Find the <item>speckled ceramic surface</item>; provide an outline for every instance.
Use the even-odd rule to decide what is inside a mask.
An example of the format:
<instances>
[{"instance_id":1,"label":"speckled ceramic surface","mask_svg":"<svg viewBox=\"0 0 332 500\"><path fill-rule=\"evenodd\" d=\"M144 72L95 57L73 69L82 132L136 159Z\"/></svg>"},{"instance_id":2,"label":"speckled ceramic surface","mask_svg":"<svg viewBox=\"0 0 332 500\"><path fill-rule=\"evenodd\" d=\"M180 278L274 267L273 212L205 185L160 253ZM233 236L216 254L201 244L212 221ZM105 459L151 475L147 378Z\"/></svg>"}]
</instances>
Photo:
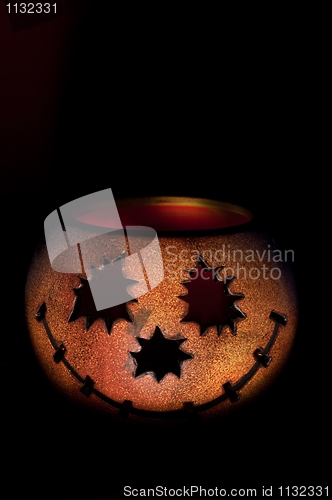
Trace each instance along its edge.
<instances>
[{"instance_id":1,"label":"speckled ceramic surface","mask_svg":"<svg viewBox=\"0 0 332 500\"><path fill-rule=\"evenodd\" d=\"M295 285L285 256L271 241L244 224L239 231L206 231L189 235L182 232L164 235L160 232L159 241L164 267L164 278L159 285L134 301L130 301L115 311L95 311L89 297L89 277L85 273L69 274L56 272L51 267L45 243L40 244L32 261L26 285L26 316L32 344L44 372L64 395L85 405L115 416L123 415L135 419L184 419L193 414L206 418L219 416L246 403L267 388L281 370L291 350L297 325L297 301ZM103 250L103 258L111 262L127 248L120 248L107 233L99 237ZM90 263L103 272L103 263L92 254ZM131 270L127 269L125 275L131 278Z\"/></svg>"}]
</instances>

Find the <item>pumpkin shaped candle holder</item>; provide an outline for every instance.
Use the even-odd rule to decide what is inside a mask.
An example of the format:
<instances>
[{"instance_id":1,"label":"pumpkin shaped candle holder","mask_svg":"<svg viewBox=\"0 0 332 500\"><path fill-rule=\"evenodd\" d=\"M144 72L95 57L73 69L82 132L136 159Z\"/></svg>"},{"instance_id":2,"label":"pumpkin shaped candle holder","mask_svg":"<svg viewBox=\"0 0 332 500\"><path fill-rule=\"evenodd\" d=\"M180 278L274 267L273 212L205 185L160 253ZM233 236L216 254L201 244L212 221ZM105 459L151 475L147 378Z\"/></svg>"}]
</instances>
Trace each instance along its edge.
<instances>
[{"instance_id":1,"label":"pumpkin shaped candle holder","mask_svg":"<svg viewBox=\"0 0 332 500\"><path fill-rule=\"evenodd\" d=\"M277 248L272 238L259 229L252 214L242 207L207 199L173 197L118 199L117 208L126 236L119 235L101 199L94 206L86 205L69 215L90 242L81 272L70 272L73 255L70 248L58 257L69 272L59 272L52 267L45 240L40 243L31 264L26 285L26 314L32 345L45 374L61 392L74 401L120 419L178 421L195 417L206 419L218 417L252 400L270 385L282 368L292 347L297 323L297 298L293 275L288 262L292 255ZM125 284L127 294L121 304L96 307L93 294L93 283L115 269ZM155 233L143 230L135 232L137 226L154 229ZM151 265L157 258L162 268Z\"/></svg>"}]
</instances>

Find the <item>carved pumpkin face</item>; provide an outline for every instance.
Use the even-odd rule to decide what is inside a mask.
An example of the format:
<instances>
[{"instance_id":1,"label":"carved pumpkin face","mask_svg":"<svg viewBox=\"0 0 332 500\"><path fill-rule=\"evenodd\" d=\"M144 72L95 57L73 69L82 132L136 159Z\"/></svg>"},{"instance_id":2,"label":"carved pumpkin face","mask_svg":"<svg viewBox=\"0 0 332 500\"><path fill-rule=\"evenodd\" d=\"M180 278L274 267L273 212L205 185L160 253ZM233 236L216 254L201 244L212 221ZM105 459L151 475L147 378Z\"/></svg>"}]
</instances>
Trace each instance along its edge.
<instances>
[{"instance_id":1,"label":"carved pumpkin face","mask_svg":"<svg viewBox=\"0 0 332 500\"><path fill-rule=\"evenodd\" d=\"M127 280L128 302L97 310L92 294L93 282L113 270L118 258L128 254L128 246L114 234L105 232L97 237L98 243L87 258L90 264L80 273L61 273L52 269L45 243L40 245L31 264L26 289L26 314L33 347L46 374L61 391L73 400L102 411L135 419L177 420L198 416L205 418L218 416L249 401L266 388L279 372L287 358L293 342L297 323L297 303L294 282L287 264L287 255L276 248L272 242L254 228L251 214L238 207L206 200L174 198L153 198L147 199L123 200L118 207L123 226L145 225L156 229L163 268L163 277L156 286L150 286L153 277L140 258L125 262L121 269L123 279ZM98 226L107 226L107 214L101 209L75 215L89 232ZM137 248L146 248L153 261L155 248L150 248L139 233L136 237ZM148 287L145 293L134 293L142 285L137 277L142 270ZM61 258L70 260L73 256L65 251Z\"/></svg>"}]
</instances>

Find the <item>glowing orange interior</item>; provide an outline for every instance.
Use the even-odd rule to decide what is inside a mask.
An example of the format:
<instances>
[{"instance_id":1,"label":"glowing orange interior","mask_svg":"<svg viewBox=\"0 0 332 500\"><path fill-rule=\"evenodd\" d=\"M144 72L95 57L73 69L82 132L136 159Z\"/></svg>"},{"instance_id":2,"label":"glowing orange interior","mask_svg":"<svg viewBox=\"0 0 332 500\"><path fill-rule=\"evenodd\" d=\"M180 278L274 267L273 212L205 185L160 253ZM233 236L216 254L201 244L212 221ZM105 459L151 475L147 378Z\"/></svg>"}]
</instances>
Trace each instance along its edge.
<instances>
[{"instance_id":1,"label":"glowing orange interior","mask_svg":"<svg viewBox=\"0 0 332 500\"><path fill-rule=\"evenodd\" d=\"M141 203L138 201L127 203L120 203L118 206L119 215L123 226L147 226L159 231L214 230L243 224L251 220L252 217L250 213L234 205L225 204L218 202L211 203L209 200L200 200L196 201L159 203L152 199L150 203ZM112 218L111 211L106 208L89 212L75 217L79 221L90 225L114 228L119 228L119 225Z\"/></svg>"}]
</instances>

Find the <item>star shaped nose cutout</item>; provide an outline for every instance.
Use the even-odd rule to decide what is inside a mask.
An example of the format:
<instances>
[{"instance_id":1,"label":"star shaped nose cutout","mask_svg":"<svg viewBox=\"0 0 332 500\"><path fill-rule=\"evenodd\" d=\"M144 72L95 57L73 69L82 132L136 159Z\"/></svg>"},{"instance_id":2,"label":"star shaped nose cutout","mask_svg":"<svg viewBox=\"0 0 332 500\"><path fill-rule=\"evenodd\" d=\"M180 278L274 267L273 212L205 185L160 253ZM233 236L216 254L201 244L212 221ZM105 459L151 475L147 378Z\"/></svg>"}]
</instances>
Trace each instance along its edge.
<instances>
[{"instance_id":1,"label":"star shaped nose cutout","mask_svg":"<svg viewBox=\"0 0 332 500\"><path fill-rule=\"evenodd\" d=\"M131 356L135 359L136 364L135 377L144 374L152 372L158 383L169 373L173 373L180 379L182 363L186 360L192 359L193 355L187 353L180 348L181 344L187 339L180 339L174 340L165 338L159 327L156 327L154 334L150 339L138 338L136 339L142 348L139 352L130 352Z\"/></svg>"}]
</instances>

